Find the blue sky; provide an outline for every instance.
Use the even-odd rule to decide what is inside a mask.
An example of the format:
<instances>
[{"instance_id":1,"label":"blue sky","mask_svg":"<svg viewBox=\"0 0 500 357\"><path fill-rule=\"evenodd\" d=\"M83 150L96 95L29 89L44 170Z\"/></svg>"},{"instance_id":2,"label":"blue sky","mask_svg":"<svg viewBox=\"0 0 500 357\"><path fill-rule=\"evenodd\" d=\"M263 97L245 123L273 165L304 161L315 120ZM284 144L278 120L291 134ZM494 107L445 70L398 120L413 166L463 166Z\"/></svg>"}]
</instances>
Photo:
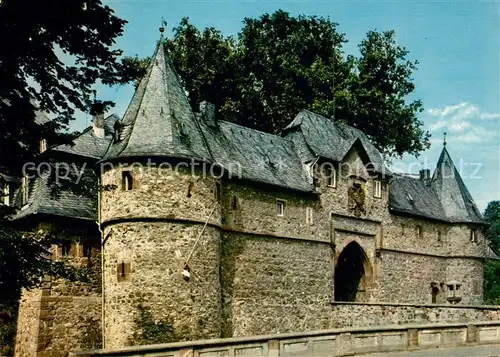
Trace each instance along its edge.
<instances>
[{"instance_id":1,"label":"blue sky","mask_svg":"<svg viewBox=\"0 0 500 357\"><path fill-rule=\"evenodd\" d=\"M104 0L105 4L113 8L118 16L128 21L123 35L116 45L128 55L150 56L159 36L158 28L162 17L167 21L169 30L186 15L198 27L214 26L227 35L238 34L244 17L256 17L264 13L282 9L294 15L304 14L329 17L339 24L339 28L350 42L343 47L346 54L357 54L357 45L369 30L395 30L398 42L410 51L409 57L420 62L419 69L414 75L416 90L414 97L424 101L425 112L420 115L425 124L425 128L431 131L433 146L417 159L409 157L393 162L394 167L406 172L418 172L420 163L426 163L430 169L437 161L442 145L443 131L448 133L448 149L480 209L484 210L488 201L500 199L500 156L499 152L500 108L500 3L475 1L247 1L128 1ZM99 98L116 102L115 112L122 116L133 92L131 85L112 88L100 88ZM72 127L79 130L90 124L90 116L80 115Z\"/></svg>"}]
</instances>

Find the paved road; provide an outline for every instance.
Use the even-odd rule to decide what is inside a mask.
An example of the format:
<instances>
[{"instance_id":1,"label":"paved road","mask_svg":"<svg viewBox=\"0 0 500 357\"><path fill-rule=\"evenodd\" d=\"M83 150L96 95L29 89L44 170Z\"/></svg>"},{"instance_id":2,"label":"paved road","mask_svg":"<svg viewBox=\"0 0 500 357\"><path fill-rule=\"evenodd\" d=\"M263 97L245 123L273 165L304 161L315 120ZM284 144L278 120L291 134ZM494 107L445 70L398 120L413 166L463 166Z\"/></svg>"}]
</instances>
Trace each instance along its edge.
<instances>
[{"instance_id":1,"label":"paved road","mask_svg":"<svg viewBox=\"0 0 500 357\"><path fill-rule=\"evenodd\" d=\"M376 353L367 355L357 356L358 357L500 357L500 345L489 345L487 346L473 346L449 348L432 349L409 352Z\"/></svg>"}]
</instances>

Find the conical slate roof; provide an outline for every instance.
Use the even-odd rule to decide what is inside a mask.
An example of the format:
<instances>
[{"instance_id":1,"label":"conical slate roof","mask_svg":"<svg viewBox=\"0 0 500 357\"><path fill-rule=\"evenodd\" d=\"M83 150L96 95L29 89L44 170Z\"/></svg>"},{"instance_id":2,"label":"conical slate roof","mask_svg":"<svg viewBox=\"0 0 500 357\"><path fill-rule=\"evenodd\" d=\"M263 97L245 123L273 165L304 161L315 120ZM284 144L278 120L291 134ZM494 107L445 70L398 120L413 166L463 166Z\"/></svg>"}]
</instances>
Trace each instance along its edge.
<instances>
[{"instance_id":1,"label":"conical slate roof","mask_svg":"<svg viewBox=\"0 0 500 357\"><path fill-rule=\"evenodd\" d=\"M438 161L437 166L432 178L431 186L439 197L445 214L449 220L455 221L485 223L459 173L454 164L445 146L444 146Z\"/></svg>"},{"instance_id":2,"label":"conical slate roof","mask_svg":"<svg viewBox=\"0 0 500 357\"><path fill-rule=\"evenodd\" d=\"M160 39L145 76L141 81L128 107L122 120L118 123L115 139L103 159L139 157L156 157L185 158L211 161L211 156L200 129L199 124L195 118L184 90L170 60L166 57L162 39Z\"/></svg>"}]
</instances>

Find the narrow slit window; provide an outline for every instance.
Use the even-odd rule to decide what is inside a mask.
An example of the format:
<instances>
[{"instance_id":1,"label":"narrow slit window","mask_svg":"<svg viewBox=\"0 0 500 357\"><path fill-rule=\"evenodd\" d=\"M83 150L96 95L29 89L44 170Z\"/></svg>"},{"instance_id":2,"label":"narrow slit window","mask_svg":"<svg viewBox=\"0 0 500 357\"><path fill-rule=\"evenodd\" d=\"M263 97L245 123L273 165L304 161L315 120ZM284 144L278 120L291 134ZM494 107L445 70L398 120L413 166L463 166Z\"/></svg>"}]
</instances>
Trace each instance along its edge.
<instances>
[{"instance_id":1,"label":"narrow slit window","mask_svg":"<svg viewBox=\"0 0 500 357\"><path fill-rule=\"evenodd\" d=\"M2 197L1 201L4 205L9 206L10 202L9 198L10 194L10 191L9 186L6 182L3 187L1 193L2 191Z\"/></svg>"},{"instance_id":2,"label":"narrow slit window","mask_svg":"<svg viewBox=\"0 0 500 357\"><path fill-rule=\"evenodd\" d=\"M129 191L133 189L133 176L131 171L127 170L126 171L122 171L122 189L125 191Z\"/></svg>"},{"instance_id":3,"label":"narrow slit window","mask_svg":"<svg viewBox=\"0 0 500 357\"><path fill-rule=\"evenodd\" d=\"M313 212L314 212L312 207L307 207L306 210L306 223L310 225L314 224L313 223Z\"/></svg>"},{"instance_id":4,"label":"narrow slit window","mask_svg":"<svg viewBox=\"0 0 500 357\"><path fill-rule=\"evenodd\" d=\"M24 205L28 203L29 189L29 180L27 176L23 176L22 183L22 204Z\"/></svg>"},{"instance_id":5,"label":"narrow slit window","mask_svg":"<svg viewBox=\"0 0 500 357\"><path fill-rule=\"evenodd\" d=\"M374 180L373 183L374 183L374 187L373 194L375 198L381 198L382 196L382 182L378 180Z\"/></svg>"},{"instance_id":6,"label":"narrow slit window","mask_svg":"<svg viewBox=\"0 0 500 357\"><path fill-rule=\"evenodd\" d=\"M478 240L477 235L477 231L476 229L472 229L470 234L470 238L471 242L476 243L477 243Z\"/></svg>"},{"instance_id":7,"label":"narrow slit window","mask_svg":"<svg viewBox=\"0 0 500 357\"><path fill-rule=\"evenodd\" d=\"M284 216L284 210L285 202L283 201L277 201L276 204L276 215L279 216Z\"/></svg>"},{"instance_id":8,"label":"narrow slit window","mask_svg":"<svg viewBox=\"0 0 500 357\"><path fill-rule=\"evenodd\" d=\"M418 225L417 225L416 229L417 237L419 238L423 238L423 230L422 226Z\"/></svg>"},{"instance_id":9,"label":"narrow slit window","mask_svg":"<svg viewBox=\"0 0 500 357\"><path fill-rule=\"evenodd\" d=\"M238 210L238 199L236 195L233 195L231 207L232 210L234 211Z\"/></svg>"},{"instance_id":10,"label":"narrow slit window","mask_svg":"<svg viewBox=\"0 0 500 357\"><path fill-rule=\"evenodd\" d=\"M219 203L221 200L221 184L218 182L216 182L215 187L215 198Z\"/></svg>"},{"instance_id":11,"label":"narrow slit window","mask_svg":"<svg viewBox=\"0 0 500 357\"><path fill-rule=\"evenodd\" d=\"M130 280L130 263L129 263L122 261L117 264L117 278L118 282L126 281Z\"/></svg>"}]
</instances>

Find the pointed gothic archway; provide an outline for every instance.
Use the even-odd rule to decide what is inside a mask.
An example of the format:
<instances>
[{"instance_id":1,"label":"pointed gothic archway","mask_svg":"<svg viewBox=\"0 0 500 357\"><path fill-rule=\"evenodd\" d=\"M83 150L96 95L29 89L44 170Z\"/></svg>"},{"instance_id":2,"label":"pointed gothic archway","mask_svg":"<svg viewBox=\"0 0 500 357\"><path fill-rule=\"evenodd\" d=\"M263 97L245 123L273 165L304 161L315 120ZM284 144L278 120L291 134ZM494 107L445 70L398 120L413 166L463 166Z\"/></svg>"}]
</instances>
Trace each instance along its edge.
<instances>
[{"instance_id":1,"label":"pointed gothic archway","mask_svg":"<svg viewBox=\"0 0 500 357\"><path fill-rule=\"evenodd\" d=\"M334 297L335 301L364 301L366 298L366 290L369 285L369 280L371 277L371 269L369 261L362 247L357 242L353 241L348 244L341 252L337 260L334 275Z\"/></svg>"}]
</instances>

